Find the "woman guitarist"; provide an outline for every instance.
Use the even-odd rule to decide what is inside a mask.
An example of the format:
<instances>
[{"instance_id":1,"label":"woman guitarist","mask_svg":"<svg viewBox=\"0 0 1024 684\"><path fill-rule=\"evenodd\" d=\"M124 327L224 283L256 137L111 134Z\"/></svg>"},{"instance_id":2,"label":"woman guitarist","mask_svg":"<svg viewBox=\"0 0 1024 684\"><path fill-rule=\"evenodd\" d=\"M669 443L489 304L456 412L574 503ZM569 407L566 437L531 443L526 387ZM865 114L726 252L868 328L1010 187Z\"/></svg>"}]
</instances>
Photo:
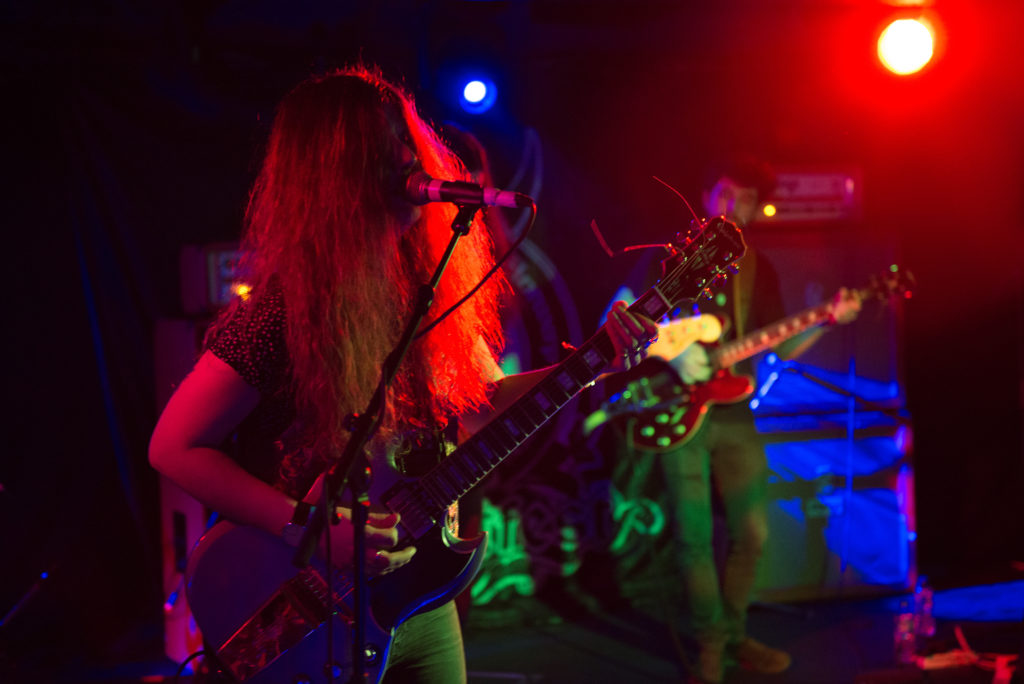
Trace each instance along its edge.
<instances>
[{"instance_id":1,"label":"woman guitarist","mask_svg":"<svg viewBox=\"0 0 1024 684\"><path fill-rule=\"evenodd\" d=\"M396 346L421 286L429 281L450 239L455 207L446 203L412 204L406 188L410 172L421 170L437 179L465 179L463 168L417 112L410 97L374 70L357 66L309 79L294 89L279 106L246 215L241 272L252 292L222 313L208 332L205 350L165 407L151 439L149 458L154 467L229 521L290 538L308 517L307 492L341 452L350 433L347 418L366 407L377 386L385 356ZM496 304L505 285L500 272L434 329L414 342L390 386L381 425L369 444L370 455L383 453L409 472L432 467L450 448L450 443L473 432L543 376L543 370L503 378L494 360L502 341ZM456 611L450 603L414 616L397 626L384 680L458 683L467 679ZM457 246L437 289L430 318L449 308L480 280L493 264L490 236L485 225L475 225ZM367 533L369 574L387 574L410 562L417 548L397 545L400 516L372 505ZM630 314L621 303L605 327L615 352L609 370L624 370L638 361L641 349L658 331L650 320ZM342 523L329 526L331 562L340 568L352 564L350 510L338 508Z\"/></svg>"}]
</instances>

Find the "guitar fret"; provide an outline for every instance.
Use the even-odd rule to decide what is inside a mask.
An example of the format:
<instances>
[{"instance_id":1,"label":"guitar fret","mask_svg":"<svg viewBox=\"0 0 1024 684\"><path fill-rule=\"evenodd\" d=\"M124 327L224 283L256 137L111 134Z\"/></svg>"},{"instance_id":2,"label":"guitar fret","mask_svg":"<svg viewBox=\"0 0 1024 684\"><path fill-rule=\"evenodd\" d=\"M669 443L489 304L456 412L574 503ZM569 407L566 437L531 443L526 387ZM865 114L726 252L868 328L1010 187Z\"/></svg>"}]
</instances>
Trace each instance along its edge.
<instances>
[{"instance_id":1,"label":"guitar fret","mask_svg":"<svg viewBox=\"0 0 1024 684\"><path fill-rule=\"evenodd\" d=\"M449 474L444 470L442 469L437 471L436 476L436 480L444 496L445 500L450 501L455 501L458 497L458 488L454 480L449 479Z\"/></svg>"},{"instance_id":2,"label":"guitar fret","mask_svg":"<svg viewBox=\"0 0 1024 684\"><path fill-rule=\"evenodd\" d=\"M497 443L505 453L511 452L518 444L515 440L513 436L509 434L501 421L495 421L488 425L487 431L494 439L492 443Z\"/></svg>"},{"instance_id":3,"label":"guitar fret","mask_svg":"<svg viewBox=\"0 0 1024 684\"><path fill-rule=\"evenodd\" d=\"M491 464L485 460L487 459L482 453L475 441L465 443L460 451L465 454L465 459L477 470L485 474L488 470Z\"/></svg>"},{"instance_id":4,"label":"guitar fret","mask_svg":"<svg viewBox=\"0 0 1024 684\"><path fill-rule=\"evenodd\" d=\"M572 397L578 387L566 370L556 371L552 379L555 384L549 383L546 386L546 390L553 390L548 395L555 399L558 407L560 407ZM554 390L560 390L558 395L553 394Z\"/></svg>"},{"instance_id":5,"label":"guitar fret","mask_svg":"<svg viewBox=\"0 0 1024 684\"><path fill-rule=\"evenodd\" d=\"M531 394L534 400L534 404L543 412L546 418L550 418L557 410L557 406L544 390L544 387L547 383L543 381L534 393Z\"/></svg>"},{"instance_id":6,"label":"guitar fret","mask_svg":"<svg viewBox=\"0 0 1024 684\"><path fill-rule=\"evenodd\" d=\"M453 484L455 489L455 498L457 499L467 487L466 479L464 473L455 467L450 467L447 473L447 476ZM456 461L452 461L453 465Z\"/></svg>"},{"instance_id":7,"label":"guitar fret","mask_svg":"<svg viewBox=\"0 0 1024 684\"><path fill-rule=\"evenodd\" d=\"M454 499L451 490L450 482L444 479L440 470L431 478L435 492L438 494L431 500L435 502L434 507L439 507L443 508L450 504Z\"/></svg>"},{"instance_id":8,"label":"guitar fret","mask_svg":"<svg viewBox=\"0 0 1024 684\"><path fill-rule=\"evenodd\" d=\"M566 365L566 369L575 382L575 385L569 389L573 395L593 379L593 375L579 357L575 356L567 360Z\"/></svg>"},{"instance_id":9,"label":"guitar fret","mask_svg":"<svg viewBox=\"0 0 1024 684\"><path fill-rule=\"evenodd\" d=\"M460 472L464 476L463 481L467 483L466 490L474 484L480 479L480 476L468 459L460 454L451 459L453 467Z\"/></svg>"},{"instance_id":10,"label":"guitar fret","mask_svg":"<svg viewBox=\"0 0 1024 684\"><path fill-rule=\"evenodd\" d=\"M604 358L599 352L596 347L587 347L581 351L580 358L586 365L591 374L595 374L608 363L611 359Z\"/></svg>"},{"instance_id":11,"label":"guitar fret","mask_svg":"<svg viewBox=\"0 0 1024 684\"><path fill-rule=\"evenodd\" d=\"M526 397L519 402L524 412L534 424L537 428L545 423L548 417L540 408L532 397Z\"/></svg>"},{"instance_id":12,"label":"guitar fret","mask_svg":"<svg viewBox=\"0 0 1024 684\"><path fill-rule=\"evenodd\" d=\"M594 340L593 348L608 362L614 361L616 354L614 346L610 338L606 335L602 335L602 336Z\"/></svg>"},{"instance_id":13,"label":"guitar fret","mask_svg":"<svg viewBox=\"0 0 1024 684\"><path fill-rule=\"evenodd\" d=\"M526 431L522 430L517 423L513 420L511 416L506 414L506 416L501 419L501 425L505 428L508 433L514 440L517 445L525 439Z\"/></svg>"},{"instance_id":14,"label":"guitar fret","mask_svg":"<svg viewBox=\"0 0 1024 684\"><path fill-rule=\"evenodd\" d=\"M451 484L454 488L455 494L457 499L459 492L464 485L464 473L460 471L455 460L450 458L446 462L443 476L447 482Z\"/></svg>"},{"instance_id":15,"label":"guitar fret","mask_svg":"<svg viewBox=\"0 0 1024 684\"><path fill-rule=\"evenodd\" d=\"M439 484L436 477L425 477L420 480L425 483L424 489L430 503L435 507L442 507L446 505L447 501L446 497Z\"/></svg>"},{"instance_id":16,"label":"guitar fret","mask_svg":"<svg viewBox=\"0 0 1024 684\"><path fill-rule=\"evenodd\" d=\"M481 434L481 438L486 441L489 448L496 454L497 458L504 458L511 449L509 445L507 436L503 436L499 429L497 424L493 424L485 428Z\"/></svg>"},{"instance_id":17,"label":"guitar fret","mask_svg":"<svg viewBox=\"0 0 1024 684\"><path fill-rule=\"evenodd\" d=\"M648 317L656 320L673 307L672 303L662 292L660 286L656 285L649 290L649 292L636 301L634 305L642 311Z\"/></svg>"},{"instance_id":18,"label":"guitar fret","mask_svg":"<svg viewBox=\"0 0 1024 684\"><path fill-rule=\"evenodd\" d=\"M508 413L510 417L527 437L542 424L534 421L527 411L525 406L522 402L518 402L509 408Z\"/></svg>"},{"instance_id":19,"label":"guitar fret","mask_svg":"<svg viewBox=\"0 0 1024 684\"><path fill-rule=\"evenodd\" d=\"M497 462L509 452L494 432L486 429L479 435L481 440L485 443L489 451L494 455L493 457Z\"/></svg>"},{"instance_id":20,"label":"guitar fret","mask_svg":"<svg viewBox=\"0 0 1024 684\"><path fill-rule=\"evenodd\" d=\"M491 464L482 461L477 451L473 450L466 450L465 462L467 467L472 468L474 474L475 482L483 479L491 469Z\"/></svg>"},{"instance_id":21,"label":"guitar fret","mask_svg":"<svg viewBox=\"0 0 1024 684\"><path fill-rule=\"evenodd\" d=\"M476 449L484 458L488 467L494 467L500 463L501 459L489 445L481 438L474 440L474 445Z\"/></svg>"}]
</instances>

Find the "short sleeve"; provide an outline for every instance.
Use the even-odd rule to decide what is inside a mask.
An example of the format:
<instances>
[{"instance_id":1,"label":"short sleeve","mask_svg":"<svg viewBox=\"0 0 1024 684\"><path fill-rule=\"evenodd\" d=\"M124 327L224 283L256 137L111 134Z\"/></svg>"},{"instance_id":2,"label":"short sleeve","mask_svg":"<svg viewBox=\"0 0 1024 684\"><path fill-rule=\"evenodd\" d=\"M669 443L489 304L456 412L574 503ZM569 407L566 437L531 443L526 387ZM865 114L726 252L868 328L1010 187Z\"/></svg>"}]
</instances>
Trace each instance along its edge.
<instances>
[{"instance_id":1,"label":"short sleeve","mask_svg":"<svg viewBox=\"0 0 1024 684\"><path fill-rule=\"evenodd\" d=\"M265 394L274 394L282 387L288 363L285 336L285 314L283 297L279 289L271 288L264 296L240 303L214 333L208 348L213 354L236 370L244 380Z\"/></svg>"}]
</instances>

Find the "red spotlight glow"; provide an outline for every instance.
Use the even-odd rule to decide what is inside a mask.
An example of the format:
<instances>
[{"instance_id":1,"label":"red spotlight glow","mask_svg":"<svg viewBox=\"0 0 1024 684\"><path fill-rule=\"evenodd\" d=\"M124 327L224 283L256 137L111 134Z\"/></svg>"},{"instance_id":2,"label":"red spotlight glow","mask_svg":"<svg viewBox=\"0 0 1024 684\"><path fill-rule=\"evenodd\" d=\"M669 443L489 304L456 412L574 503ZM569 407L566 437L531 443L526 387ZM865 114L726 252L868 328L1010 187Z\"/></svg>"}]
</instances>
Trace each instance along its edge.
<instances>
[{"instance_id":1,"label":"red spotlight glow","mask_svg":"<svg viewBox=\"0 0 1024 684\"><path fill-rule=\"evenodd\" d=\"M878 41L878 56L885 67L894 73L904 75L915 73L924 67L930 60L934 51L934 37L929 27L922 20L912 19L901 19L891 22L882 32Z\"/></svg>"}]
</instances>

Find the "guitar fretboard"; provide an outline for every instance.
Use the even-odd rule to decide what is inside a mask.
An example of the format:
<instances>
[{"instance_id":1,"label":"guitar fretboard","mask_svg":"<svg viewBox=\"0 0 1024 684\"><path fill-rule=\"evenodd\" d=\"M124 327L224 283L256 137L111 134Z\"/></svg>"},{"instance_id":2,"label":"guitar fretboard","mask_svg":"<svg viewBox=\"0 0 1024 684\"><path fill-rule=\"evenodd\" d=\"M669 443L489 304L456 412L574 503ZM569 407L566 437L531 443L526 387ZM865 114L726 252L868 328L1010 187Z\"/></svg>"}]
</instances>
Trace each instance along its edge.
<instances>
[{"instance_id":1,"label":"guitar fretboard","mask_svg":"<svg viewBox=\"0 0 1024 684\"><path fill-rule=\"evenodd\" d=\"M717 347L710 355L713 366L717 368L727 368L739 362L751 357L828 320L831 314L831 303L827 303L811 308L768 326L762 328L734 341Z\"/></svg>"},{"instance_id":2,"label":"guitar fretboard","mask_svg":"<svg viewBox=\"0 0 1024 684\"><path fill-rule=\"evenodd\" d=\"M708 354L714 368L727 368L772 347L830 319L833 312L833 302L825 302L814 307L809 308L780 321L750 333L736 340L719 346ZM871 286L856 290L856 294L863 299L876 292L884 292L909 291L909 285L905 285L903 279L895 275L887 279L881 279Z\"/></svg>"}]
</instances>

